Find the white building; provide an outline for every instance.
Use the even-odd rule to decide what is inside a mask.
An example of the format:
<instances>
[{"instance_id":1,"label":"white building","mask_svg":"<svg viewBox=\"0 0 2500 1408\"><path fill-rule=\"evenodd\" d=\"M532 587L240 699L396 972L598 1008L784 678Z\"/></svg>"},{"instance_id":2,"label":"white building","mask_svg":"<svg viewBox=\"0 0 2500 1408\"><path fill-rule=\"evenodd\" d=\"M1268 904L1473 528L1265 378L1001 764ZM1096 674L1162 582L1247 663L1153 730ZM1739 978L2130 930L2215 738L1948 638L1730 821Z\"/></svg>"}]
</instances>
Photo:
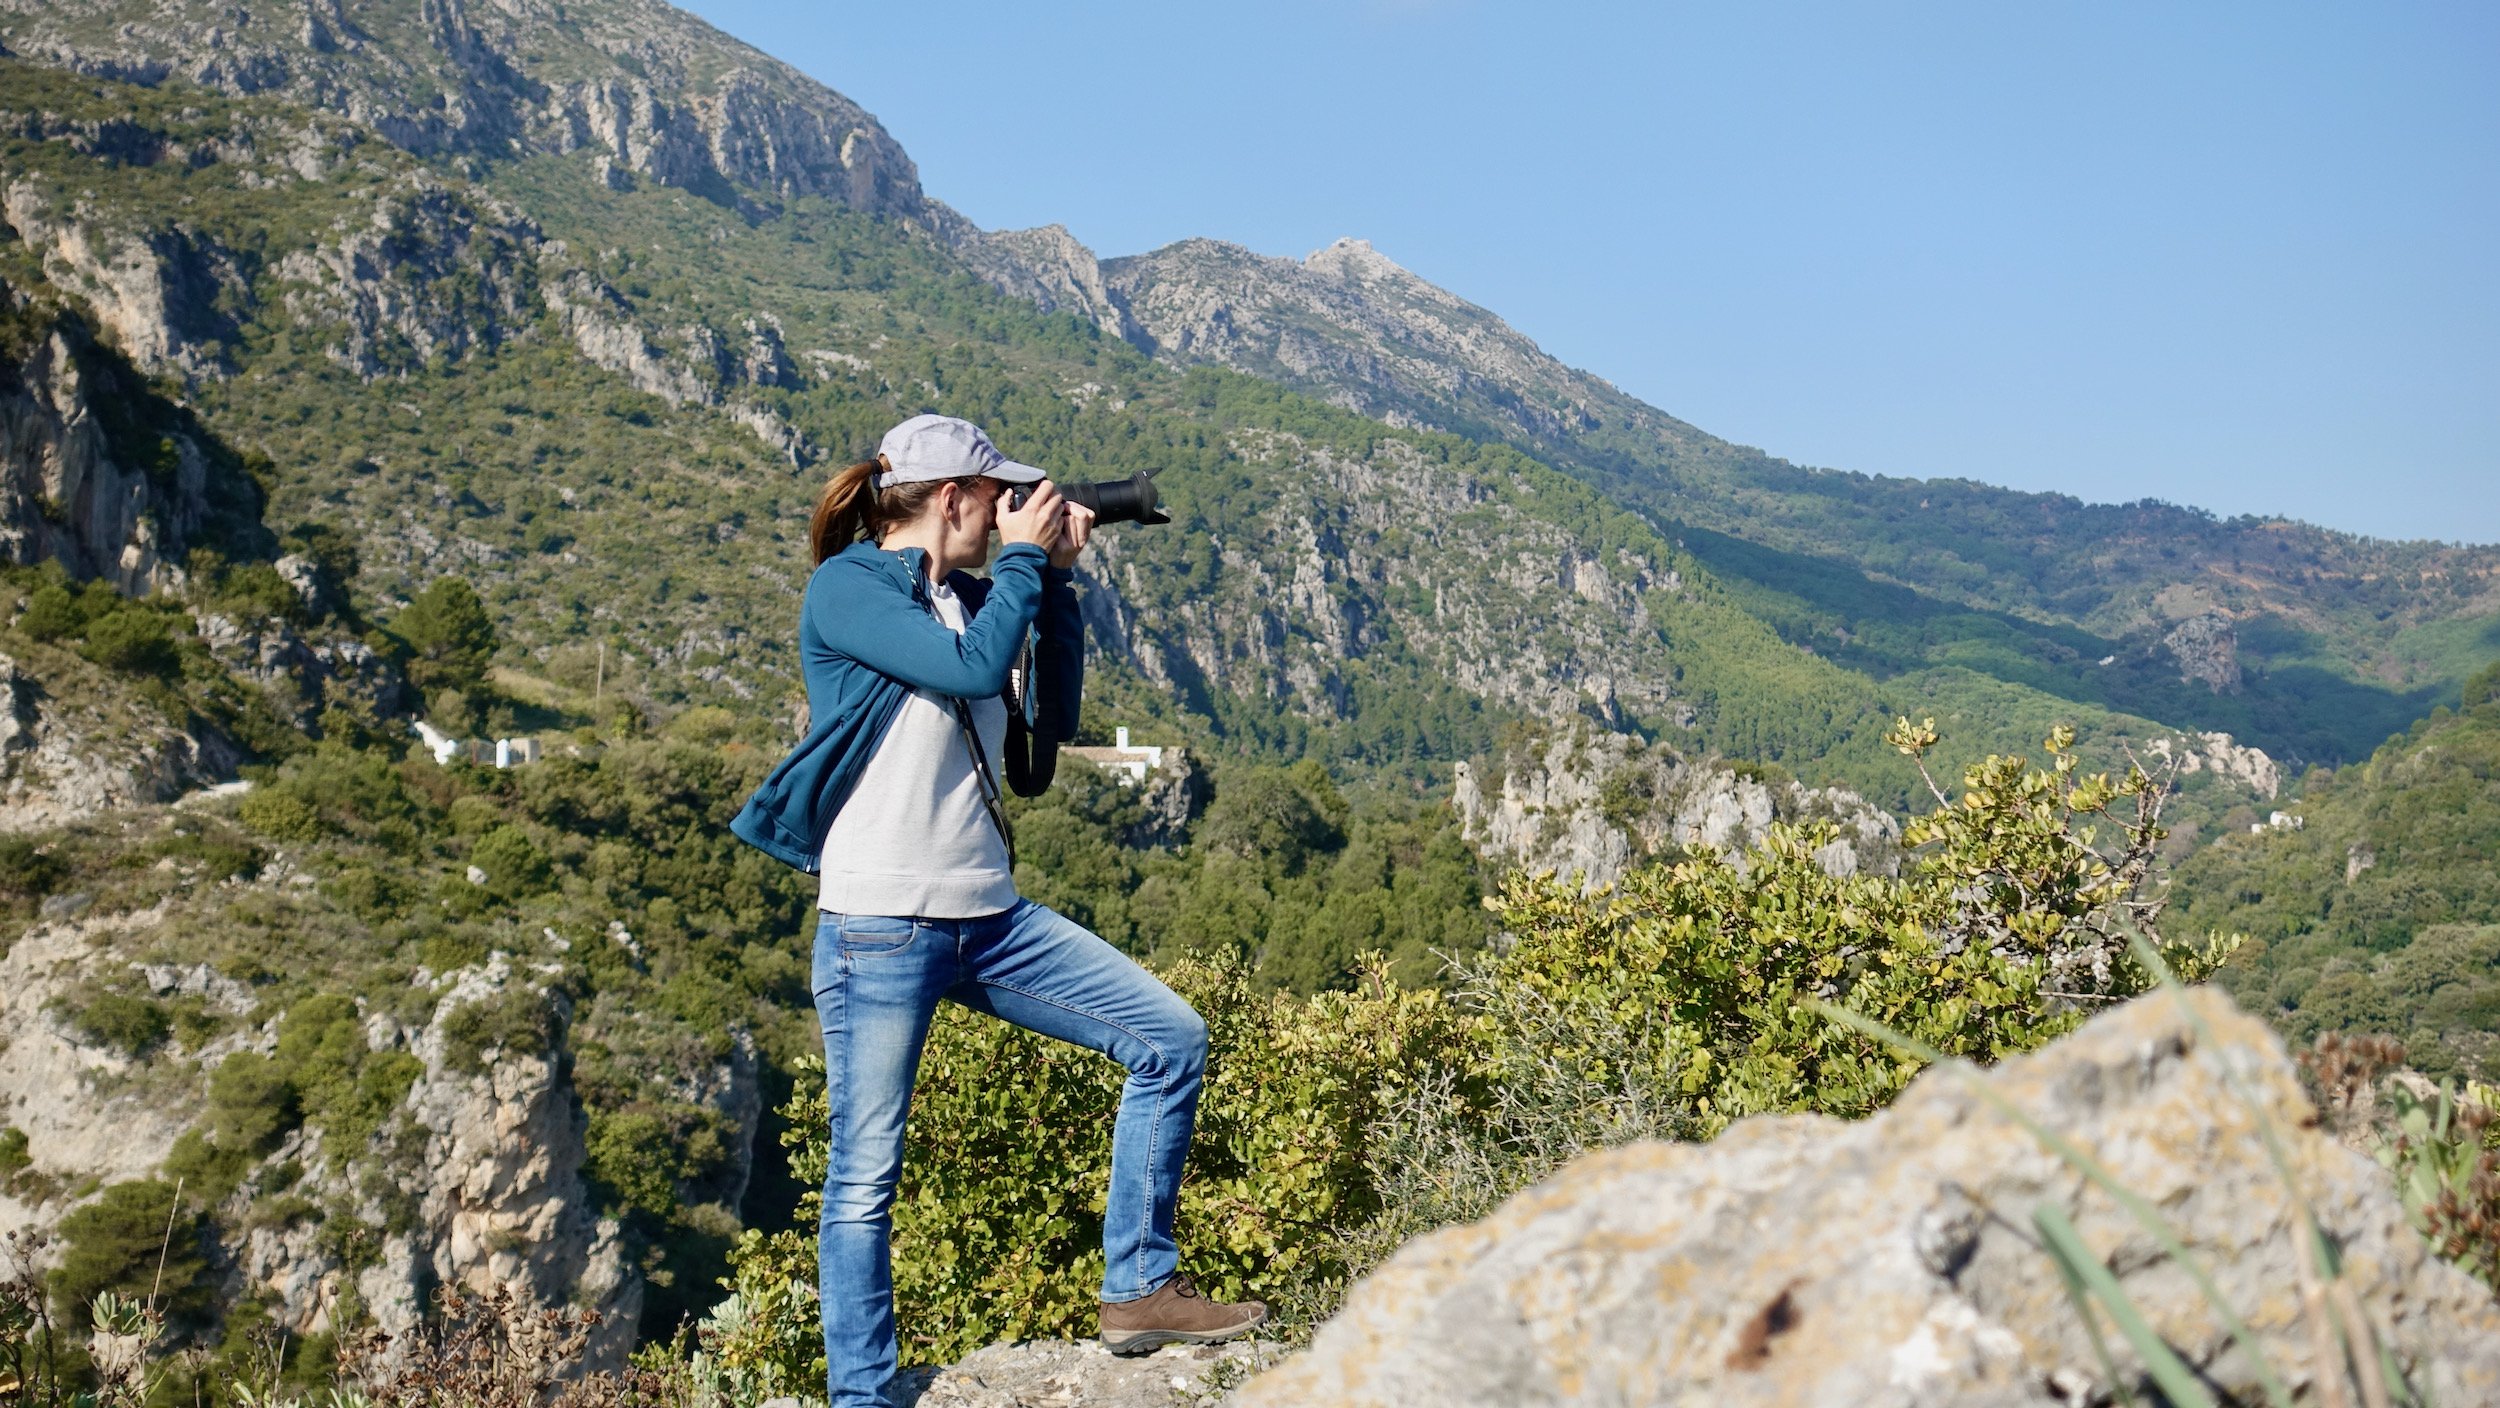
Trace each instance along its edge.
<instances>
[{"instance_id":1,"label":"white building","mask_svg":"<svg viewBox=\"0 0 2500 1408\"><path fill-rule=\"evenodd\" d=\"M1122 787L1141 784L1150 772L1163 765L1165 749L1160 746L1131 746L1129 728L1121 726L1115 729L1115 744L1110 747L1066 747L1061 750L1063 755L1078 757L1112 774Z\"/></svg>"}]
</instances>

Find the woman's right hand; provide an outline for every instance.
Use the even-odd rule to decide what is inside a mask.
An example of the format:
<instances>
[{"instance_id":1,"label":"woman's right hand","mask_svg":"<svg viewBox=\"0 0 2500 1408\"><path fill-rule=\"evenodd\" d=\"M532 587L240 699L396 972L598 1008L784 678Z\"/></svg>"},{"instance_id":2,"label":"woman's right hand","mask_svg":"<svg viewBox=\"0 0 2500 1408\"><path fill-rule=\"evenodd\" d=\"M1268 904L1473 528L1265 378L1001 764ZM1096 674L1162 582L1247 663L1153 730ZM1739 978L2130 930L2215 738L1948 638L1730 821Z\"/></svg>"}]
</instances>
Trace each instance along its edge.
<instances>
[{"instance_id":1,"label":"woman's right hand","mask_svg":"<svg viewBox=\"0 0 2500 1408\"><path fill-rule=\"evenodd\" d=\"M1006 491L1002 493L997 520L1001 540L1003 544L1030 543L1041 547L1047 552L1057 546L1064 530L1064 499L1051 481L1044 480L1033 486L1033 491L1021 509L1007 508Z\"/></svg>"}]
</instances>

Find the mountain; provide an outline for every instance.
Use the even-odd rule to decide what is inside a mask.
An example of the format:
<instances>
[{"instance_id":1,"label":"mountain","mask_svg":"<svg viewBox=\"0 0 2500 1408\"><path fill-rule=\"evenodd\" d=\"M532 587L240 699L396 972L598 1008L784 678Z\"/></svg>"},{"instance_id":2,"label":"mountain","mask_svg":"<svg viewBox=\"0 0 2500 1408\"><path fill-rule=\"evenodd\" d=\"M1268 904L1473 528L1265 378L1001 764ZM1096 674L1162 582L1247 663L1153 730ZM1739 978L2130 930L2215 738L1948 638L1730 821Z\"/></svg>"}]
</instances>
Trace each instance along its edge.
<instances>
[{"instance_id":1,"label":"mountain","mask_svg":"<svg viewBox=\"0 0 2500 1408\"><path fill-rule=\"evenodd\" d=\"M2467 681L2458 712L2439 709L2356 764L2312 776L2278 808L2231 819L2242 823L2183 865L2175 876L2180 918L2190 929L2250 934L2250 948L2224 977L2237 996L2299 1038L2327 1031L2385 1033L2406 1041L2411 1063L2436 1075L2500 1076L2500 878L2490 861L2500 850L2500 664Z\"/></svg>"},{"instance_id":2,"label":"mountain","mask_svg":"<svg viewBox=\"0 0 2500 1408\"><path fill-rule=\"evenodd\" d=\"M346 113L412 153L473 164L574 154L609 188L642 183L691 192L755 221L809 196L889 218L927 238L953 265L1043 308L1073 315L1163 361L1242 369L1375 419L1510 443L1644 515L1790 643L1914 691L1955 670L2196 730L2225 730L2302 764L2356 758L2452 690L2500 641L2500 549L2382 542L2275 519L2222 519L2166 504L2100 505L1961 482L1896 479L1803 468L1715 438L1550 357L1506 323L1349 239L1294 262L1203 239L1101 261L1061 229L985 233L920 190L911 161L871 117L830 89L662 4L469 6L452 0L344 12L334 5L244 13L206 4L14 3L0 41L18 55L109 77L172 78Z\"/></svg>"},{"instance_id":3,"label":"mountain","mask_svg":"<svg viewBox=\"0 0 2500 1408\"><path fill-rule=\"evenodd\" d=\"M2225 519L2165 503L2104 505L1956 480L1897 479L1801 467L1716 438L1549 356L1495 315L1411 274L1361 240L1341 240L1296 262L1205 239L1099 262L1057 228L993 239L1051 270L1036 294L1167 360L1232 366L1384 420L1512 443L1633 507L1719 575L1751 610L1791 641L1885 679L1949 663L2061 695L2199 728L2229 730L2297 761L2328 762L2360 755L2453 688L2500 644L2500 548L2378 541L2274 518Z\"/></svg>"}]
</instances>

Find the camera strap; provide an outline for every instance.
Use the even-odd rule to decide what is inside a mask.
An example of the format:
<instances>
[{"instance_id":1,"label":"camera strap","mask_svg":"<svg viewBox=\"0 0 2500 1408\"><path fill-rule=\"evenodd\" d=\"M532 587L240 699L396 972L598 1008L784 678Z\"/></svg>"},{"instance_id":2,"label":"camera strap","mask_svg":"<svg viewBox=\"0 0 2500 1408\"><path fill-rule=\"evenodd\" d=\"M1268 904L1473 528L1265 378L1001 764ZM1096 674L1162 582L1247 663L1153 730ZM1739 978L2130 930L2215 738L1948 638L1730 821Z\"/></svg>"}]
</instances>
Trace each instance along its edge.
<instances>
[{"instance_id":1,"label":"camera strap","mask_svg":"<svg viewBox=\"0 0 2500 1408\"><path fill-rule=\"evenodd\" d=\"M953 702L957 719L970 756L987 812L998 829L1006 848L1011 874L1014 867L1016 847L1012 826L1004 811L1001 791L979 740L969 701L956 697Z\"/></svg>"}]
</instances>

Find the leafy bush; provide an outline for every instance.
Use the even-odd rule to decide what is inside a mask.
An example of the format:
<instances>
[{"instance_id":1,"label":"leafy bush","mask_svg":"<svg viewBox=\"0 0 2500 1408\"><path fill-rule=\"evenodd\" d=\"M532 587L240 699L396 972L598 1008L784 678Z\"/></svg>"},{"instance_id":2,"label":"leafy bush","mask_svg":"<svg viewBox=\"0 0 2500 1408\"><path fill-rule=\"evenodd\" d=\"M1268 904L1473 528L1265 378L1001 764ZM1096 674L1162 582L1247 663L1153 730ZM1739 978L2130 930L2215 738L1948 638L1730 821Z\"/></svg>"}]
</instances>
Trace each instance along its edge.
<instances>
[{"instance_id":1,"label":"leafy bush","mask_svg":"<svg viewBox=\"0 0 2500 1408\"><path fill-rule=\"evenodd\" d=\"M483 683L497 644L493 621L474 588L462 577L443 577L431 584L390 622L389 631L408 649L407 675L413 685L429 694L439 690L476 691Z\"/></svg>"},{"instance_id":2,"label":"leafy bush","mask_svg":"<svg viewBox=\"0 0 2500 1408\"><path fill-rule=\"evenodd\" d=\"M474 1072L484 1069L486 1054L494 1051L533 1056L546 1052L554 1036L554 1012L548 994L518 985L487 998L458 1007L443 1019L446 1066L458 1072Z\"/></svg>"},{"instance_id":3,"label":"leafy bush","mask_svg":"<svg viewBox=\"0 0 2500 1408\"><path fill-rule=\"evenodd\" d=\"M322 820L317 809L291 788L263 787L248 793L238 805L237 818L248 828L274 840L300 843L315 840L322 834Z\"/></svg>"},{"instance_id":4,"label":"leafy bush","mask_svg":"<svg viewBox=\"0 0 2500 1408\"><path fill-rule=\"evenodd\" d=\"M2500 699L2500 661L2495 661L2468 678L2462 686L2459 706L2460 712L2475 709Z\"/></svg>"},{"instance_id":5,"label":"leafy bush","mask_svg":"<svg viewBox=\"0 0 2500 1408\"><path fill-rule=\"evenodd\" d=\"M1943 1052L1990 1060L2039 1046L2077 1024L2086 1008L2141 992L2153 981L2126 953L2125 934L2157 931L2161 892L2152 882L2165 778L2083 774L2063 729L2048 741L2048 767L1995 756L1967 770L1963 795L1911 826L1916 861L1903 877L1830 876L1813 860L1827 833L1781 826L1744 856L1700 855L1589 895L1545 877L1516 878L1492 904L1512 941L1463 963L1455 1000L1399 988L1377 967L1351 992L1260 995L1242 961L1179 961L1162 976L1209 1021L1214 1053L1180 1219L1184 1261L1215 1295L1261 1294L1307 1321L1329 1310L1347 1278L1412 1234L1471 1215L1583 1150L1642 1136L1704 1138L1751 1112L1811 1110L1855 1118L1899 1092L1918 1063L1811 1012L1813 998L1912 1029ZM947 1007L933 1026L917 1092L893 1239L898 1312L911 1358L944 1361L997 1337L1064 1332L1091 1316L1117 1069L1098 1057ZM717 1348L726 1359L800 1375L813 1328L756 1315L778 1305L785 1320L814 1310L787 1290L813 1278L813 1205L793 1231L750 1234L733 1258L745 1319ZM811 1083L787 1107L800 1177L822 1178L827 1114L822 1086ZM2224 944L2165 946L2194 975L2210 973ZM1902 722L1892 742L1919 767L1934 732Z\"/></svg>"},{"instance_id":6,"label":"leafy bush","mask_svg":"<svg viewBox=\"0 0 2500 1408\"><path fill-rule=\"evenodd\" d=\"M149 998L119 992L99 991L67 1004L67 1018L74 1029L89 1042L113 1049L134 1058L144 1055L164 1041L171 1031L170 1019L163 1005Z\"/></svg>"},{"instance_id":7,"label":"leafy bush","mask_svg":"<svg viewBox=\"0 0 2500 1408\"><path fill-rule=\"evenodd\" d=\"M58 1227L65 1251L49 1277L61 1321L85 1327L96 1296L106 1292L138 1301L155 1300L173 1320L204 1322L212 1306L209 1266L203 1245L199 1199L178 1196L174 1186L158 1179L109 1185L96 1200L71 1212Z\"/></svg>"},{"instance_id":8,"label":"leafy bush","mask_svg":"<svg viewBox=\"0 0 2500 1408\"><path fill-rule=\"evenodd\" d=\"M94 663L132 675L163 676L175 672L179 662L170 625L164 612L130 603L88 621L82 654Z\"/></svg>"},{"instance_id":9,"label":"leafy bush","mask_svg":"<svg viewBox=\"0 0 2500 1408\"><path fill-rule=\"evenodd\" d=\"M51 893L68 871L60 859L43 848L32 838L15 834L0 836L0 893L27 899L40 898Z\"/></svg>"},{"instance_id":10,"label":"leafy bush","mask_svg":"<svg viewBox=\"0 0 2500 1408\"><path fill-rule=\"evenodd\" d=\"M515 898L539 892L547 886L552 872L547 858L524 830L506 823L484 833L470 852L470 864L487 874L486 887L504 898Z\"/></svg>"},{"instance_id":11,"label":"leafy bush","mask_svg":"<svg viewBox=\"0 0 2500 1408\"><path fill-rule=\"evenodd\" d=\"M86 619L78 598L66 585L51 581L39 587L30 595L27 608L17 622L17 628L30 638L39 641L52 641L80 634L85 629Z\"/></svg>"}]
</instances>

